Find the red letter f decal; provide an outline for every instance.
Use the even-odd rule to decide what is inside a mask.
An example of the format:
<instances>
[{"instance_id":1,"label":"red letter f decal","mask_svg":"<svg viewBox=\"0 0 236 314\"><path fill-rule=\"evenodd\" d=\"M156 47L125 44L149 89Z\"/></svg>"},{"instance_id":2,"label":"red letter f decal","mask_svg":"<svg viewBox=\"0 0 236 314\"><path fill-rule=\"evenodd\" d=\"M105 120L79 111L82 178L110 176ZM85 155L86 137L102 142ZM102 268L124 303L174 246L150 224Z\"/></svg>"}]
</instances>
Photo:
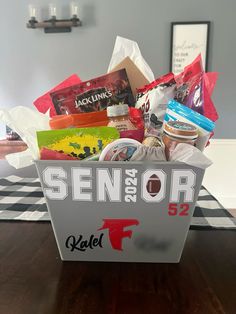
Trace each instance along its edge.
<instances>
[{"instance_id":1,"label":"red letter f decal","mask_svg":"<svg viewBox=\"0 0 236 314\"><path fill-rule=\"evenodd\" d=\"M127 237L131 239L132 234L132 230L130 230L124 231L124 228L130 226L139 224L139 221L135 219L103 219L104 224L103 225L99 230L108 229L109 231L109 237L112 248L118 250L122 250L122 239Z\"/></svg>"}]
</instances>

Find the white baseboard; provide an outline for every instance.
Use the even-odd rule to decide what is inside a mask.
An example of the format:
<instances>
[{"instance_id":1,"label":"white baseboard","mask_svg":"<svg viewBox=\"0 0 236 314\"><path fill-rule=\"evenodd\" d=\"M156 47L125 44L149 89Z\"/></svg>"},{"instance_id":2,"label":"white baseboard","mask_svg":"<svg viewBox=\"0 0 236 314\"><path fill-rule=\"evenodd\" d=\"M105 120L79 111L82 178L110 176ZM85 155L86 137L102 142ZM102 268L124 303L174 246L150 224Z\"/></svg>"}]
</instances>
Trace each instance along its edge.
<instances>
[{"instance_id":1,"label":"white baseboard","mask_svg":"<svg viewBox=\"0 0 236 314\"><path fill-rule=\"evenodd\" d=\"M224 207L229 208L236 208L236 145L236 139L212 139L210 146L205 149L204 154L213 161L213 165L209 167L206 171L205 176L203 181L203 185L221 202Z\"/></svg>"},{"instance_id":2,"label":"white baseboard","mask_svg":"<svg viewBox=\"0 0 236 314\"><path fill-rule=\"evenodd\" d=\"M216 197L221 204L226 208L231 209L236 209L236 197Z\"/></svg>"}]
</instances>

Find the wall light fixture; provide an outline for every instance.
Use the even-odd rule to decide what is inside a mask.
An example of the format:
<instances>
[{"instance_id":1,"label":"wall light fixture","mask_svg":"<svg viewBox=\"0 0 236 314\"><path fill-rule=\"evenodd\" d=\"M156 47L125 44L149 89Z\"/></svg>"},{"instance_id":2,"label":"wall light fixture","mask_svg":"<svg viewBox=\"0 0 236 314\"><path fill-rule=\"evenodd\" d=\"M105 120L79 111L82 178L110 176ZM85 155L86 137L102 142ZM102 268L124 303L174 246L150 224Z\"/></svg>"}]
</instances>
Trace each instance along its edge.
<instances>
[{"instance_id":1,"label":"wall light fixture","mask_svg":"<svg viewBox=\"0 0 236 314\"><path fill-rule=\"evenodd\" d=\"M46 34L47 33L58 33L71 32L72 27L77 27L82 25L81 21L78 17L78 4L74 1L70 3L70 7L71 17L70 19L57 19L57 9L56 5L52 3L52 4L49 5L49 12L50 18L47 20L41 21L41 22L37 20L37 11L36 6L35 6L31 4L29 6L29 15L30 19L27 24L27 28L35 29L38 28L43 28Z\"/></svg>"}]
</instances>

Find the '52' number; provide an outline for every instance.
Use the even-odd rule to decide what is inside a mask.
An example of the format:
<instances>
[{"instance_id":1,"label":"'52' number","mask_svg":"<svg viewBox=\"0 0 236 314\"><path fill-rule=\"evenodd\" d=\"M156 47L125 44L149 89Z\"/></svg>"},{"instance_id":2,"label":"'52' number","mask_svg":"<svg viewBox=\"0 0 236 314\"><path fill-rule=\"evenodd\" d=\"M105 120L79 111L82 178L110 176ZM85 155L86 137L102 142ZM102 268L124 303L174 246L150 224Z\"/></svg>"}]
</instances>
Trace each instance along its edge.
<instances>
[{"instance_id":1,"label":"'52' number","mask_svg":"<svg viewBox=\"0 0 236 314\"><path fill-rule=\"evenodd\" d=\"M185 203L179 204L174 203L170 203L168 209L168 215L171 216L188 216L189 214L189 204Z\"/></svg>"}]
</instances>

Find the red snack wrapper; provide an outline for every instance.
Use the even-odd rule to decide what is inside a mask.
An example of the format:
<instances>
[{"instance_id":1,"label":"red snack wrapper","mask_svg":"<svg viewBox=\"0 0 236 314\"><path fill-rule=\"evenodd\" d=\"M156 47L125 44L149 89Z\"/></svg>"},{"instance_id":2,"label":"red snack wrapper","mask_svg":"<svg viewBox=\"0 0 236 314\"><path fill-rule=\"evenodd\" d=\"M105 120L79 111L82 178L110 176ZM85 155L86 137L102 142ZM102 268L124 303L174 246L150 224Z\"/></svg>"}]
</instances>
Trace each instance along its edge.
<instances>
[{"instance_id":1,"label":"red snack wrapper","mask_svg":"<svg viewBox=\"0 0 236 314\"><path fill-rule=\"evenodd\" d=\"M40 113L46 113L50 108L50 117L57 115L57 114L50 96L50 93L59 90L63 88L69 87L69 86L77 84L81 82L81 80L75 73L55 87L45 94L34 101L34 105Z\"/></svg>"},{"instance_id":2,"label":"red snack wrapper","mask_svg":"<svg viewBox=\"0 0 236 314\"><path fill-rule=\"evenodd\" d=\"M175 79L177 84L176 89L175 98L178 102L187 106L203 115L203 95L202 82L203 72L201 56L200 54L192 63L185 67L183 72L176 76L175 75Z\"/></svg>"},{"instance_id":3,"label":"red snack wrapper","mask_svg":"<svg viewBox=\"0 0 236 314\"><path fill-rule=\"evenodd\" d=\"M52 93L51 94L52 101L56 110L57 114L71 114L87 112L100 111L106 109L108 106L123 103L127 104L131 106L134 105L134 100L132 92L127 75L125 69L122 69L90 80L79 84L68 87Z\"/></svg>"},{"instance_id":4,"label":"red snack wrapper","mask_svg":"<svg viewBox=\"0 0 236 314\"><path fill-rule=\"evenodd\" d=\"M205 73L202 66L202 60L200 54L192 63L185 67L184 71L175 77L176 83L177 84L176 89L175 98L178 102L183 104L195 111L205 116L215 122L218 118L218 115L213 103L211 97L217 78L217 73L214 72L210 73Z\"/></svg>"},{"instance_id":5,"label":"red snack wrapper","mask_svg":"<svg viewBox=\"0 0 236 314\"><path fill-rule=\"evenodd\" d=\"M170 73L164 75L158 78L149 84L145 85L145 86L137 90L137 93L141 94L145 94L145 93L161 84L167 84L171 82L172 84L174 81L174 74L170 72ZM140 95L139 96L140 98Z\"/></svg>"},{"instance_id":6,"label":"red snack wrapper","mask_svg":"<svg viewBox=\"0 0 236 314\"><path fill-rule=\"evenodd\" d=\"M130 119L133 124L139 129L144 129L144 124L143 115L141 110L136 108L130 107L129 110Z\"/></svg>"}]
</instances>

